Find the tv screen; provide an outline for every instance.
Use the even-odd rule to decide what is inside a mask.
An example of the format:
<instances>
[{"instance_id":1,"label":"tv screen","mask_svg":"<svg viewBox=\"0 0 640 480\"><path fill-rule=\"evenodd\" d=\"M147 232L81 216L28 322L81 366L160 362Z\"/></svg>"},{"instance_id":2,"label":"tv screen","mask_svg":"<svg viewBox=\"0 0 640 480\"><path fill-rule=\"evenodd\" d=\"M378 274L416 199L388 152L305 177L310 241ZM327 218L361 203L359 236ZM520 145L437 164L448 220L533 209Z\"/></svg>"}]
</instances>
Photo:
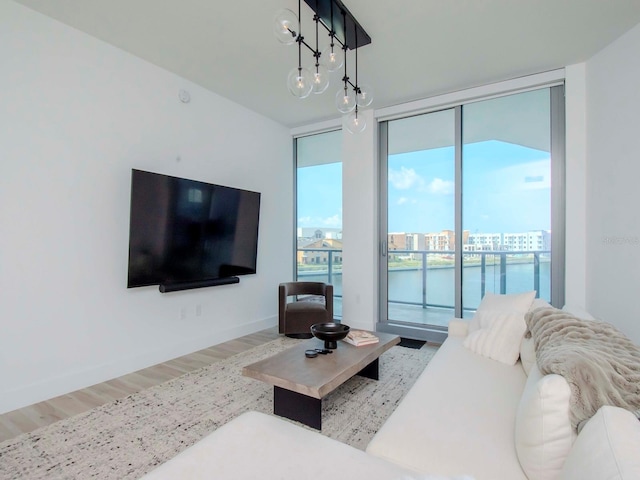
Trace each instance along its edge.
<instances>
[{"instance_id":1,"label":"tv screen","mask_svg":"<svg viewBox=\"0 0 640 480\"><path fill-rule=\"evenodd\" d=\"M256 273L260 193L132 169L128 275L128 288L134 287L204 281Z\"/></svg>"}]
</instances>

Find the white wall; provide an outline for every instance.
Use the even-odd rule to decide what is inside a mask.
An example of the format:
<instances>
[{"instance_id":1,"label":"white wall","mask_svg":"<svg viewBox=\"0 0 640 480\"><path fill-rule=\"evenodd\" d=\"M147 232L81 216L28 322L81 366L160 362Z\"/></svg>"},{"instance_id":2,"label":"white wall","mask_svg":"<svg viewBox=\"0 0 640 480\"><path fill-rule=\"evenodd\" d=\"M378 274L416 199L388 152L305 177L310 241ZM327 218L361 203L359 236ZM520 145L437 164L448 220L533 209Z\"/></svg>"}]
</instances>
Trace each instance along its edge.
<instances>
[{"instance_id":1,"label":"white wall","mask_svg":"<svg viewBox=\"0 0 640 480\"><path fill-rule=\"evenodd\" d=\"M1 1L0 9L0 244L0 414L276 324L276 285L292 277L292 210L282 206L292 204L292 143L288 129L146 62L12 2ZM156 286L126 290L130 175L131 167L262 192L258 274L241 277L241 284L162 294ZM186 105L178 100L179 89L189 90L192 100Z\"/></svg>"},{"instance_id":2,"label":"white wall","mask_svg":"<svg viewBox=\"0 0 640 480\"><path fill-rule=\"evenodd\" d=\"M640 191L635 185L635 179L640 177L640 162L634 149L640 123L640 64L629 61L640 46L640 25L586 63L567 66L564 70L566 93L566 269L565 300L568 305L585 308L601 318L615 325L640 344L640 304L634 299L640 280L640 225L639 219ZM360 137L344 133L345 145L343 152L344 256L343 299L346 323L365 322L377 319L377 243L350 242L350 232L376 231L376 176L375 134L375 129L367 129ZM426 108L449 100L438 97L415 102L417 109ZM410 104L376 111L378 117L398 115L402 106L406 111ZM351 267L360 269L367 274L349 279ZM494 87L507 89L509 81ZM357 225L349 228L349 218Z\"/></svg>"},{"instance_id":3,"label":"white wall","mask_svg":"<svg viewBox=\"0 0 640 480\"><path fill-rule=\"evenodd\" d=\"M566 161L565 244L565 305L586 308L586 148L586 90L585 63L569 66L565 68L565 139L566 143L565 152Z\"/></svg>"},{"instance_id":4,"label":"white wall","mask_svg":"<svg viewBox=\"0 0 640 480\"><path fill-rule=\"evenodd\" d=\"M379 317L378 310L378 230L377 187L378 183L377 152L377 126L372 110L365 110L358 114L366 120L367 126L364 132L357 134L350 134L343 125L343 240L343 276L342 280L343 300L343 314L342 321L353 328L374 330Z\"/></svg>"},{"instance_id":5,"label":"white wall","mask_svg":"<svg viewBox=\"0 0 640 480\"><path fill-rule=\"evenodd\" d=\"M637 58L640 47L640 24L586 62L587 120L587 261L586 304L593 314L615 325L640 344L640 303L637 298L640 282L640 189L637 182L640 177L640 158L638 154L638 140L640 132L640 63Z\"/></svg>"}]
</instances>

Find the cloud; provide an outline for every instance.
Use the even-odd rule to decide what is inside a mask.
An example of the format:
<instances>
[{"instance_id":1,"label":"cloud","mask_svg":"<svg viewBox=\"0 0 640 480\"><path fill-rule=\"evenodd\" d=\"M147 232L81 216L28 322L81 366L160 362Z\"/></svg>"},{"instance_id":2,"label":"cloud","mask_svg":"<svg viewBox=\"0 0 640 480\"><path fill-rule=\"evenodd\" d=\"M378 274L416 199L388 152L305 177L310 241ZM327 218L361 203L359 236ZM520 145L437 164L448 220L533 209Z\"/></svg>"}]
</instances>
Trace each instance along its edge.
<instances>
[{"instance_id":1,"label":"cloud","mask_svg":"<svg viewBox=\"0 0 640 480\"><path fill-rule=\"evenodd\" d=\"M322 222L323 225L329 227L341 227L342 225L342 219L340 215L337 214L333 216L323 219Z\"/></svg>"},{"instance_id":2,"label":"cloud","mask_svg":"<svg viewBox=\"0 0 640 480\"><path fill-rule=\"evenodd\" d=\"M435 178L427 187L427 191L430 193L440 195L449 195L454 193L454 186L455 188L454 182L450 181L446 181L439 178Z\"/></svg>"},{"instance_id":3,"label":"cloud","mask_svg":"<svg viewBox=\"0 0 640 480\"><path fill-rule=\"evenodd\" d=\"M454 193L454 182L435 177L429 184L412 168L401 167L400 170L396 170L390 169L388 175L389 181L393 187L399 190L406 190L414 188L418 191L438 195L449 195ZM397 204L400 205L409 201L407 198L403 197L399 199Z\"/></svg>"},{"instance_id":4,"label":"cloud","mask_svg":"<svg viewBox=\"0 0 640 480\"><path fill-rule=\"evenodd\" d=\"M401 197L394 203L399 206L406 204L416 205L418 204L418 200L405 197Z\"/></svg>"},{"instance_id":5,"label":"cloud","mask_svg":"<svg viewBox=\"0 0 640 480\"><path fill-rule=\"evenodd\" d=\"M342 224L342 218L341 214L336 214L329 217L316 217L306 216L298 218L298 227L306 228L311 227L317 228L318 227L337 228L341 228Z\"/></svg>"},{"instance_id":6,"label":"cloud","mask_svg":"<svg viewBox=\"0 0 640 480\"><path fill-rule=\"evenodd\" d=\"M389 169L388 178L393 187L400 190L405 190L417 185L418 186L424 184L424 180L416 173L414 169L402 167L398 170Z\"/></svg>"}]
</instances>

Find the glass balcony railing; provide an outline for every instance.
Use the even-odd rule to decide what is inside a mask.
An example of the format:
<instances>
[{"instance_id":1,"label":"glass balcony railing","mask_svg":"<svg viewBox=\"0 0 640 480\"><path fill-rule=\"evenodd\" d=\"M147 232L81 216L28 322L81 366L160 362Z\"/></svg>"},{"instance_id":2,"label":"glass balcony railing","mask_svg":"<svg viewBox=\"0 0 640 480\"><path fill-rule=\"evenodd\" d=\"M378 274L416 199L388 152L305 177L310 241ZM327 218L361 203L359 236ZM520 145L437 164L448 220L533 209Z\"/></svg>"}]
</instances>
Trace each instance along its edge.
<instances>
[{"instance_id":1,"label":"glass balcony railing","mask_svg":"<svg viewBox=\"0 0 640 480\"><path fill-rule=\"evenodd\" d=\"M504 294L535 290L538 297L550 300L550 250L538 251L472 251L463 253L463 313L474 312L487 291ZM390 305L420 307L424 309L445 309L453 312L455 284L454 271L454 251L393 250L388 252L388 301ZM297 270L299 280L327 282L334 285L334 296L339 303L336 314L341 310L342 288L342 251L337 249L313 249L299 248L298 253Z\"/></svg>"}]
</instances>

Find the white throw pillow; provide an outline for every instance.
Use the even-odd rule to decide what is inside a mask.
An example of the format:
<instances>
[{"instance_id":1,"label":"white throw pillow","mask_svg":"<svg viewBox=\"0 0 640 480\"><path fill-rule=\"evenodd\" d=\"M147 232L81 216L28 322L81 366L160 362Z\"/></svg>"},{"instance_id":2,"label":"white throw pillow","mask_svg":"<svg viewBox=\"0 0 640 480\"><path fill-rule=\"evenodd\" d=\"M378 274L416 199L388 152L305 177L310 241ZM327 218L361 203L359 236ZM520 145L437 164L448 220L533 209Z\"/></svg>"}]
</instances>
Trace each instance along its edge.
<instances>
[{"instance_id":1,"label":"white throw pillow","mask_svg":"<svg viewBox=\"0 0 640 480\"><path fill-rule=\"evenodd\" d=\"M640 478L640 423L633 413L623 409L611 406L603 406L598 411L585 425L578 436L564 464L559 480L635 480Z\"/></svg>"},{"instance_id":2,"label":"white throw pillow","mask_svg":"<svg viewBox=\"0 0 640 480\"><path fill-rule=\"evenodd\" d=\"M530 306L529 310L533 310L539 308L553 308L545 299L539 298L535 298L532 302Z\"/></svg>"},{"instance_id":3,"label":"white throw pillow","mask_svg":"<svg viewBox=\"0 0 640 480\"><path fill-rule=\"evenodd\" d=\"M516 363L520 354L520 345L526 329L524 316L530 307L535 297L535 291L516 294L497 295L490 292L486 293L469 325L469 334L464 341L464 346L477 354L511 365Z\"/></svg>"},{"instance_id":4,"label":"white throw pillow","mask_svg":"<svg viewBox=\"0 0 640 480\"><path fill-rule=\"evenodd\" d=\"M492 322L488 328L482 328L470 333L465 339L463 343L465 347L474 352L485 357L510 365L515 365L520 354L520 345L524 335L526 328L524 321L521 314L503 313L497 313L492 316Z\"/></svg>"},{"instance_id":5,"label":"white throw pillow","mask_svg":"<svg viewBox=\"0 0 640 480\"><path fill-rule=\"evenodd\" d=\"M562 376L553 374L543 376L535 364L531 370L517 410L515 432L515 446L520 463L529 480L556 480L576 438L576 434L571 425L569 414L569 405L571 394L570 386Z\"/></svg>"},{"instance_id":6,"label":"white throw pillow","mask_svg":"<svg viewBox=\"0 0 640 480\"><path fill-rule=\"evenodd\" d=\"M535 291L513 294L495 294L487 291L470 322L469 331L472 332L481 328L486 328L490 326L493 314L502 313L521 313L524 319L524 314L529 310L535 297Z\"/></svg>"}]
</instances>

